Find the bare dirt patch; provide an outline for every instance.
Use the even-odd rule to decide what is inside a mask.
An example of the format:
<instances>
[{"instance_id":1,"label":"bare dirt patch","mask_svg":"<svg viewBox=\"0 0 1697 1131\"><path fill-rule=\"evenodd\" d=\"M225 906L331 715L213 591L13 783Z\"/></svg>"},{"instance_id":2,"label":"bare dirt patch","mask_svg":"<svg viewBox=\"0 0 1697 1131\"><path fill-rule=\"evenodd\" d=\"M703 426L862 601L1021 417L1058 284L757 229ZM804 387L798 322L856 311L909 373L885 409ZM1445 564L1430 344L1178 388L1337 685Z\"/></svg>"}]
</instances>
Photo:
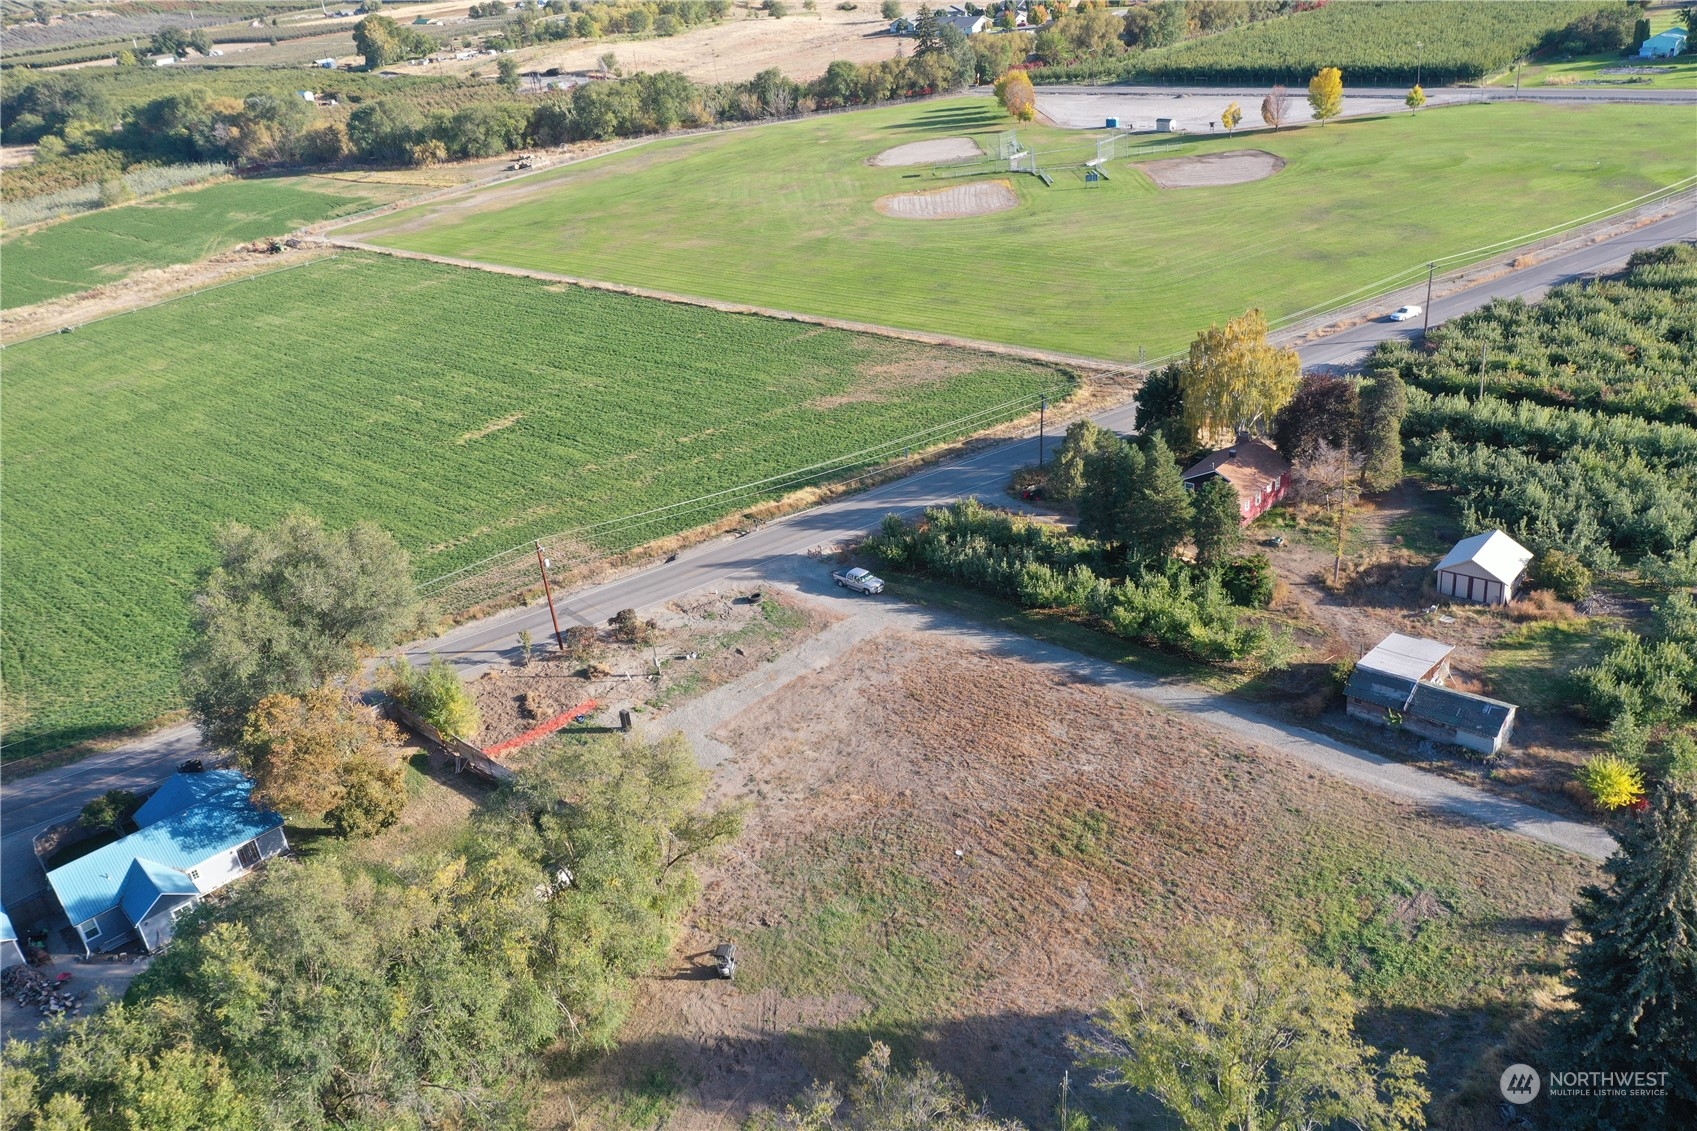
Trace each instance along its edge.
<instances>
[{"instance_id":1,"label":"bare dirt patch","mask_svg":"<svg viewBox=\"0 0 1697 1131\"><path fill-rule=\"evenodd\" d=\"M1441 948L1445 971L1466 970L1436 1013L1390 1011L1365 1035L1433 1058L1435 1083L1452 1088L1477 1056L1447 1056L1445 1026L1472 1025L1485 1045L1505 1021L1460 1003L1485 987L1522 986L1521 962L1560 947L1552 931L1515 937L1526 952L1504 959L1498 939L1474 953L1466 948L1499 921L1565 921L1567 901L1594 870L1480 829L1448 824L1366 794L1274 754L1238 749L1229 737L1082 677L954 642L943 632L882 632L753 704L712 733L735 752L716 771L717 799L751 804L744 837L703 872L703 896L668 967L646 983L617 1052L563 1081L541 1126L565 1126L568 1116L617 1125L650 1081L665 1081L666 1127L731 1130L762 1109L782 1108L810 1078L837 1079L875 1036L951 1072L998 1113L1040 1126L1050 1117L1063 1071L1075 1067L1067 1040L1123 981L1126 957L1159 943L1172 926L1212 914L1272 918L1295 930L1326 906L1385 925L1394 935ZM1074 1071L1073 1103L1111 1126L1144 1126L1158 1117L1135 1098L1096 1092ZM707 977L699 953L728 938L738 943L739 975L731 985Z\"/></svg>"},{"instance_id":2,"label":"bare dirt patch","mask_svg":"<svg viewBox=\"0 0 1697 1131\"><path fill-rule=\"evenodd\" d=\"M880 16L877 4L862 2L855 11L842 12L824 3L814 12L793 11L784 19L755 18L756 13L739 5L732 19L691 29L677 36L625 41L576 41L572 47L554 44L524 50L518 57L525 71L558 68L567 74L595 72L601 55L612 50L623 73L677 71L700 83L743 82L772 66L801 82L821 75L832 61L843 59L859 64L896 58L903 45L912 43L888 33L888 22ZM430 74L494 70L488 58L424 68Z\"/></svg>"},{"instance_id":3,"label":"bare dirt patch","mask_svg":"<svg viewBox=\"0 0 1697 1131\"><path fill-rule=\"evenodd\" d=\"M321 249L292 249L273 254L249 245L193 263L144 270L119 281L103 284L82 293L0 312L0 336L8 343L152 305L183 294L325 257L328 253Z\"/></svg>"},{"instance_id":4,"label":"bare dirt patch","mask_svg":"<svg viewBox=\"0 0 1697 1131\"><path fill-rule=\"evenodd\" d=\"M925 165L974 160L985 155L974 139L967 137L953 138L912 142L885 150L868 161L870 165L883 167Z\"/></svg>"},{"instance_id":5,"label":"bare dirt patch","mask_svg":"<svg viewBox=\"0 0 1697 1131\"><path fill-rule=\"evenodd\" d=\"M520 735L578 705L594 699L597 706L589 722L614 726L621 707L639 713L661 708L739 678L826 627L832 618L822 610L783 599L769 590L738 589L690 596L645 614L654 621L650 642L638 645L618 642L607 625L595 629L595 641L573 654L562 654L551 637L538 636L530 664L492 668L470 685L484 723L476 742L485 749ZM511 760L522 763L523 751L513 753Z\"/></svg>"},{"instance_id":6,"label":"bare dirt patch","mask_svg":"<svg viewBox=\"0 0 1697 1131\"><path fill-rule=\"evenodd\" d=\"M1138 163L1132 167L1145 173L1161 188L1211 187L1252 182L1272 176L1285 166L1285 160L1274 154L1258 150L1243 150Z\"/></svg>"},{"instance_id":7,"label":"bare dirt patch","mask_svg":"<svg viewBox=\"0 0 1697 1131\"><path fill-rule=\"evenodd\" d=\"M875 208L882 214L896 218L934 220L982 216L1010 210L1017 206L1018 198L1007 180L995 180L926 191L886 195L875 202Z\"/></svg>"}]
</instances>

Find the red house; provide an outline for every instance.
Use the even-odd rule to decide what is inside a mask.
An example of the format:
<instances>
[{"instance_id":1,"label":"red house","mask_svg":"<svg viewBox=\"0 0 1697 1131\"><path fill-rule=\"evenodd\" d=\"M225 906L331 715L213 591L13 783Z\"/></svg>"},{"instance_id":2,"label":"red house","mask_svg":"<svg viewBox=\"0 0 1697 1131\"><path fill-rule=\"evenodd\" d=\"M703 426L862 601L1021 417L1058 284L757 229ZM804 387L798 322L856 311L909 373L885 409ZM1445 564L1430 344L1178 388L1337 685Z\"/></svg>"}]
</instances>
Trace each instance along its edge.
<instances>
[{"instance_id":1,"label":"red house","mask_svg":"<svg viewBox=\"0 0 1697 1131\"><path fill-rule=\"evenodd\" d=\"M1272 447L1259 439L1240 437L1237 445L1210 454L1181 474L1186 486L1193 489L1212 478L1224 479L1236 488L1243 524L1247 525L1285 496L1291 486L1291 465Z\"/></svg>"}]
</instances>

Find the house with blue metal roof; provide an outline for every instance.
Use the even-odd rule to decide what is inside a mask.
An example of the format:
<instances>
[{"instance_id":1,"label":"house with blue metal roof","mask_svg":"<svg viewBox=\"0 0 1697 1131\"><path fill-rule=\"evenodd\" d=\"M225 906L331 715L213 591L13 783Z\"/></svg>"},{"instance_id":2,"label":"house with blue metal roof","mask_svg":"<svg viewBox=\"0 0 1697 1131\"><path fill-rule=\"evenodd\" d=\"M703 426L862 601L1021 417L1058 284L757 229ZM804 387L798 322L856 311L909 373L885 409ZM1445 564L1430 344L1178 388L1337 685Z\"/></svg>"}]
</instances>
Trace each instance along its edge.
<instances>
[{"instance_id":1,"label":"house with blue metal roof","mask_svg":"<svg viewBox=\"0 0 1697 1131\"><path fill-rule=\"evenodd\" d=\"M0 969L5 969L15 965L21 964L25 961L16 931L4 910L0 908Z\"/></svg>"},{"instance_id":2,"label":"house with blue metal roof","mask_svg":"<svg viewBox=\"0 0 1697 1131\"><path fill-rule=\"evenodd\" d=\"M134 814L140 830L49 872L48 880L88 952L114 949L138 935L146 949L156 949L168 942L176 918L197 904L202 896L221 887L288 848L281 816L252 804L252 781L234 770L216 770L199 773L180 773L167 780Z\"/></svg>"}]
</instances>

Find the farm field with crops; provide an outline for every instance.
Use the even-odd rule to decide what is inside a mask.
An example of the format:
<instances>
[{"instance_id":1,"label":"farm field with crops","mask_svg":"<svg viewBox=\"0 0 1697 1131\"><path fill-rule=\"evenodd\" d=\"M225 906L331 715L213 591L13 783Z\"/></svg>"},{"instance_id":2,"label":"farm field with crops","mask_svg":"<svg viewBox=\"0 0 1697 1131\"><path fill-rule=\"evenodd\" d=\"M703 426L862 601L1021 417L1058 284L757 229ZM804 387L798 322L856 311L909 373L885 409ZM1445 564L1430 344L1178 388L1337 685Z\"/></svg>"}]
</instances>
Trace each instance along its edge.
<instances>
[{"instance_id":1,"label":"farm field with crops","mask_svg":"<svg viewBox=\"0 0 1697 1131\"><path fill-rule=\"evenodd\" d=\"M1301 87L1323 66L1341 67L1346 83L1412 85L1417 76L1428 85L1476 81L1506 68L1538 47L1545 36L1604 6L1600 3L1540 0L1512 3L1479 3L1474 0L1397 0L1330 4L1320 9L1247 25L1140 56L1131 66L1139 78L1148 81L1269 84L1277 81Z\"/></svg>"},{"instance_id":2,"label":"farm field with crops","mask_svg":"<svg viewBox=\"0 0 1697 1131\"><path fill-rule=\"evenodd\" d=\"M371 198L351 192L321 191L309 185L327 183L304 177L280 180L228 181L94 212L12 235L0 248L0 303L10 309L85 290L144 269L192 262L247 241L286 233L307 223L367 208Z\"/></svg>"},{"instance_id":3,"label":"farm field with crops","mask_svg":"<svg viewBox=\"0 0 1697 1131\"><path fill-rule=\"evenodd\" d=\"M1088 185L1077 166L1097 152L1094 133L1022 126L1018 138L1056 171L1054 187L999 166L1019 200L1009 211L960 219L914 220L882 215L874 203L886 195L973 182L925 167L877 167L867 160L902 143L971 135L992 153L1008 121L991 99L961 98L658 142L355 225L340 234L408 249L817 314L1115 359L1152 357L1183 348L1197 329L1259 304L1276 320L1410 268L1589 214L1697 174L1685 107L1629 106L1471 105L1245 136L1184 139L1110 162L1108 181ZM1278 155L1285 167L1264 180L1215 187L1159 189L1135 162L1252 147Z\"/></svg>"},{"instance_id":4,"label":"farm field with crops","mask_svg":"<svg viewBox=\"0 0 1697 1131\"><path fill-rule=\"evenodd\" d=\"M842 456L841 469L864 465L863 450L882 443L923 445L960 434L959 417L982 411L977 428L1023 412L1040 390L1061 391L1066 374L1020 361L386 257L347 254L7 348L0 439L6 453L0 535L9 547L3 634L8 758L153 719L176 704L176 654L186 635L189 599L220 522L268 523L301 506L335 527L370 518L394 533L411 552L421 580L446 573L527 540L695 498ZM615 549L735 513L767 493L765 488L639 526L613 525L579 539Z\"/></svg>"}]
</instances>

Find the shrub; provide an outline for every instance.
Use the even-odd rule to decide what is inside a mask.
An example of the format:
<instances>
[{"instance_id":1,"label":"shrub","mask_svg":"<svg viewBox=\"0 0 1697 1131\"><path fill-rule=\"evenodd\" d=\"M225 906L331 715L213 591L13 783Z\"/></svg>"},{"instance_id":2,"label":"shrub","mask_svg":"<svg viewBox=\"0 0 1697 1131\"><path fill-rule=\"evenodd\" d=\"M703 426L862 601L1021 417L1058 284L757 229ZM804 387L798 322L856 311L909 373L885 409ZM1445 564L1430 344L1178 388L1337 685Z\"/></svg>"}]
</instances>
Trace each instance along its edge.
<instances>
[{"instance_id":1,"label":"shrub","mask_svg":"<svg viewBox=\"0 0 1697 1131\"><path fill-rule=\"evenodd\" d=\"M122 789L113 789L88 802L81 811L79 822L84 828L118 830L124 822L130 819L143 801L133 793Z\"/></svg>"},{"instance_id":2,"label":"shrub","mask_svg":"<svg viewBox=\"0 0 1697 1131\"><path fill-rule=\"evenodd\" d=\"M1687 791L1697 789L1697 737L1682 731L1670 736L1665 745L1665 776L1670 782Z\"/></svg>"},{"instance_id":3,"label":"shrub","mask_svg":"<svg viewBox=\"0 0 1697 1131\"><path fill-rule=\"evenodd\" d=\"M124 203L134 199L135 195L121 177L111 177L101 181L98 190L98 198L102 207L109 207Z\"/></svg>"},{"instance_id":4,"label":"shrub","mask_svg":"<svg viewBox=\"0 0 1697 1131\"><path fill-rule=\"evenodd\" d=\"M1598 804L1607 809L1620 809L1635 803L1645 796L1644 776L1637 767L1613 754L1601 754L1589 759L1579 770L1577 777Z\"/></svg>"},{"instance_id":5,"label":"shrub","mask_svg":"<svg viewBox=\"0 0 1697 1131\"><path fill-rule=\"evenodd\" d=\"M594 627L585 625L575 625L567 628L563 633L563 637L566 653L574 663L588 663L596 659L600 651L600 634Z\"/></svg>"},{"instance_id":6,"label":"shrub","mask_svg":"<svg viewBox=\"0 0 1697 1131\"><path fill-rule=\"evenodd\" d=\"M657 625L655 621L640 619L634 609L627 608L619 611L608 622L613 628L614 639L620 643L637 646L649 644L653 641Z\"/></svg>"},{"instance_id":7,"label":"shrub","mask_svg":"<svg viewBox=\"0 0 1697 1131\"><path fill-rule=\"evenodd\" d=\"M481 729L481 718L474 699L453 667L439 656L433 656L429 665L423 669L415 668L402 657L392 661L387 670L388 678L385 690L405 707L442 734L466 741L473 741Z\"/></svg>"},{"instance_id":8,"label":"shrub","mask_svg":"<svg viewBox=\"0 0 1697 1131\"><path fill-rule=\"evenodd\" d=\"M1584 713L1604 725L1627 713L1650 725L1668 721L1683 711L1690 702L1692 681L1697 680L1697 662L1677 641L1648 642L1635 634L1627 633L1618 638L1618 644L1598 664L1576 669L1574 675L1578 704Z\"/></svg>"},{"instance_id":9,"label":"shrub","mask_svg":"<svg viewBox=\"0 0 1697 1131\"><path fill-rule=\"evenodd\" d=\"M1249 555L1229 559L1221 569L1221 581L1233 604L1251 608L1268 608L1275 594L1276 577L1271 561L1266 555Z\"/></svg>"},{"instance_id":10,"label":"shrub","mask_svg":"<svg viewBox=\"0 0 1697 1131\"><path fill-rule=\"evenodd\" d=\"M1535 558L1530 572L1532 585L1536 588L1552 590L1559 599L1570 602L1580 600L1589 595L1593 581L1592 571L1575 555L1563 549L1550 549Z\"/></svg>"}]
</instances>

